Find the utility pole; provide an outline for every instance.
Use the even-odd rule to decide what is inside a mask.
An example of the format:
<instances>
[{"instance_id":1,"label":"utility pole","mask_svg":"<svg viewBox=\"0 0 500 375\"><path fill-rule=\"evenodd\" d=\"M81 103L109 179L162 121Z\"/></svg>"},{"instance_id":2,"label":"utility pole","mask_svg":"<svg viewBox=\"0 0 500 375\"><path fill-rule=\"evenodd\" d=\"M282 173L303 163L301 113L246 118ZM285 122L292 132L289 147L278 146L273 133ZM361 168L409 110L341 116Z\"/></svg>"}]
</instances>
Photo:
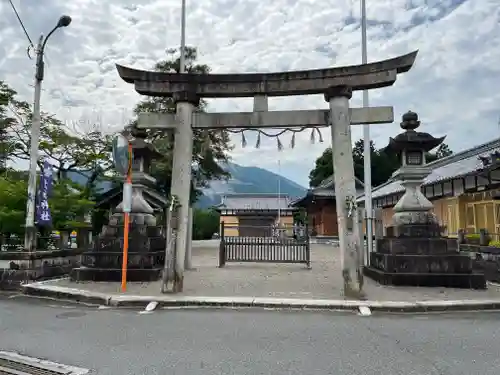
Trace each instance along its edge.
<instances>
[{"instance_id":1,"label":"utility pole","mask_svg":"<svg viewBox=\"0 0 500 375\"><path fill-rule=\"evenodd\" d=\"M43 38L41 34L36 49L36 64L34 90L34 99L32 121L30 147L30 158L29 177L25 227L25 250L30 252L35 251L36 245L35 210L37 177L36 171L37 167L39 146L40 130L41 125L40 114L41 87L44 71L43 52L42 48Z\"/></svg>"},{"instance_id":2,"label":"utility pole","mask_svg":"<svg viewBox=\"0 0 500 375\"><path fill-rule=\"evenodd\" d=\"M174 95L174 100L176 104L176 121L179 126L175 129L174 141L175 145L173 155L171 194L179 199L178 218L178 222L175 245L175 267L173 285L173 292L183 292L184 270L191 268L191 230L187 229L192 222L189 218L190 214L190 203L192 156L193 141L192 118L193 112L199 101L189 92L179 92ZM186 20L186 0L182 0L181 5L181 26L180 61L179 74L186 74L185 38Z\"/></svg>"},{"instance_id":3,"label":"utility pole","mask_svg":"<svg viewBox=\"0 0 500 375\"><path fill-rule=\"evenodd\" d=\"M25 223L25 251L32 252L36 250L35 206L36 198L37 172L36 174L37 167L39 147L40 130L41 126L40 103L42 87L42 82L44 78L44 62L43 57L46 44L51 35L59 28L68 26L71 22L71 17L64 15L60 17L57 24L49 33L45 39L41 34L36 49L36 63L34 89L34 99L32 119L30 147L30 160L28 190L28 194Z\"/></svg>"},{"instance_id":4,"label":"utility pole","mask_svg":"<svg viewBox=\"0 0 500 375\"><path fill-rule=\"evenodd\" d=\"M192 237L193 215L193 209L190 205L188 212L188 217L186 235L187 236L186 243L186 249L184 262L184 266L185 270L193 269L192 262ZM181 32L180 55L180 73L186 73L185 49L186 47L186 0L182 0L181 5ZM191 196L189 198L190 204L191 206ZM192 150L191 154L190 165L192 158ZM188 195L190 196L191 190ZM191 151L192 149L192 143L191 145Z\"/></svg>"},{"instance_id":5,"label":"utility pole","mask_svg":"<svg viewBox=\"0 0 500 375\"><path fill-rule=\"evenodd\" d=\"M186 69L185 58L185 47L186 41L185 43L186 34L185 36L186 30L186 0L182 0L181 7L181 33L180 54L180 73L185 73Z\"/></svg>"},{"instance_id":6,"label":"utility pole","mask_svg":"<svg viewBox=\"0 0 500 375\"><path fill-rule=\"evenodd\" d=\"M365 223L366 231L367 250L364 256L364 265L369 265L370 254L373 250L373 242L372 193L371 146L370 129L370 124L364 124L363 127L364 149L364 181L365 203L365 213L366 219ZM366 7L366 0L361 0L361 22L362 44L362 64L367 64L367 30ZM368 90L363 90L363 107L369 107L369 95Z\"/></svg>"},{"instance_id":7,"label":"utility pole","mask_svg":"<svg viewBox=\"0 0 500 375\"><path fill-rule=\"evenodd\" d=\"M279 154L278 157L278 180L277 184L278 194L278 225L280 229L281 227L281 159Z\"/></svg>"}]
</instances>

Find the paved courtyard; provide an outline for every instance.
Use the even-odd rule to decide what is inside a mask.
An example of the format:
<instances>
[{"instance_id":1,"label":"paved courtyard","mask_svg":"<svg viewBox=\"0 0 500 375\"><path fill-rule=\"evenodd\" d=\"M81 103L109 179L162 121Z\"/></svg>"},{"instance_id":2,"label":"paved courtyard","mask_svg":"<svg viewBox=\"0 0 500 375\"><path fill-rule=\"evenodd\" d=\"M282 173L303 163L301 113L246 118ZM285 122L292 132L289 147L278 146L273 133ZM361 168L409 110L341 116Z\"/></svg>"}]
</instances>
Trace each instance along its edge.
<instances>
[{"instance_id":1,"label":"paved courtyard","mask_svg":"<svg viewBox=\"0 0 500 375\"><path fill-rule=\"evenodd\" d=\"M316 299L342 299L342 284L340 267L339 246L314 244L311 248L312 269L307 269L304 265L239 263L229 263L223 268L217 268L218 250L215 243L210 242L193 245L193 264L196 269L186 272L183 295L190 296L228 297L233 296ZM365 291L367 299L382 301L409 301L492 299L500 299L500 287L492 285L485 291L455 289L381 286L365 277ZM59 286L90 290L96 292L121 294L119 283L75 283L68 280L50 282ZM161 295L159 281L151 283L129 283L126 295Z\"/></svg>"}]
</instances>

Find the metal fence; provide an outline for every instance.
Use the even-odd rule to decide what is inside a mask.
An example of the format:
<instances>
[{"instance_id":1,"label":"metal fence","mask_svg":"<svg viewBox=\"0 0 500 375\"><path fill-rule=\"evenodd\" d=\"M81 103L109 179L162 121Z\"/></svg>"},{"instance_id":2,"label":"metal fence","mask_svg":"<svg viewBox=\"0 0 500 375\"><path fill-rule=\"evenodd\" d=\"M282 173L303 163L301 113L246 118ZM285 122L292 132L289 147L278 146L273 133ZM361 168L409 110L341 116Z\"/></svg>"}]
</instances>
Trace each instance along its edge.
<instances>
[{"instance_id":1,"label":"metal fence","mask_svg":"<svg viewBox=\"0 0 500 375\"><path fill-rule=\"evenodd\" d=\"M41 251L69 249L73 248L73 249L77 248L82 244L84 237L89 238L89 233L84 231L78 233L78 238L70 236L69 231L67 234L58 236L54 235L47 235L45 236L37 235L36 240L36 250ZM0 252L15 252L13 251L21 252L25 251L24 240L24 236L12 235L0 235Z\"/></svg>"},{"instance_id":2,"label":"metal fence","mask_svg":"<svg viewBox=\"0 0 500 375\"><path fill-rule=\"evenodd\" d=\"M24 237L17 236L13 235L2 235L0 238L0 251L6 252L17 251L25 251L24 242ZM61 243L60 239L52 236L37 236L36 242L37 240L36 248L43 250L55 250L61 248Z\"/></svg>"},{"instance_id":3,"label":"metal fence","mask_svg":"<svg viewBox=\"0 0 500 375\"><path fill-rule=\"evenodd\" d=\"M253 226L249 228L246 226L232 226L221 223L219 255L219 267L223 267L228 262L250 262L273 263L290 263L305 264L310 268L310 247L307 227L288 227L288 228L269 226ZM245 235L241 236L240 233L259 234L261 235Z\"/></svg>"}]
</instances>

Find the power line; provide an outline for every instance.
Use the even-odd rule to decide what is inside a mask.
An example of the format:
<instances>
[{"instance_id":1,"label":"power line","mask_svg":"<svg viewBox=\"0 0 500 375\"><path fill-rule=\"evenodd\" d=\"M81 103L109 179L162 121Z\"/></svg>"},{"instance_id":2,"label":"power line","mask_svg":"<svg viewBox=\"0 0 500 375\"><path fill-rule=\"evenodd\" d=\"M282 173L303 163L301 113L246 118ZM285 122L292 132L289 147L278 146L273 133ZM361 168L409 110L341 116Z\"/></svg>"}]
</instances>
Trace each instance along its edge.
<instances>
[{"instance_id":1,"label":"power line","mask_svg":"<svg viewBox=\"0 0 500 375\"><path fill-rule=\"evenodd\" d=\"M29 42L31 48L36 49L36 48L25 26L23 21L20 16L12 0L9 0L9 2L23 31ZM66 99L66 97L64 89L63 91L58 81L56 80L56 84L57 88L64 98ZM47 53L44 54L45 60L45 62L48 68L50 68L50 62L48 58ZM28 56L31 58L29 51L29 46L28 49Z\"/></svg>"},{"instance_id":2,"label":"power line","mask_svg":"<svg viewBox=\"0 0 500 375\"><path fill-rule=\"evenodd\" d=\"M25 26L23 21L20 16L12 0L9 0L11 7L14 12L17 19L24 33L28 40L30 45L27 52L31 60L31 58L29 49L32 48L35 50L36 48ZM68 97L58 81L59 80L55 80L55 84L61 95L64 99L68 99ZM50 62L48 58L47 53L44 53L45 61L46 64L49 69L50 67Z\"/></svg>"},{"instance_id":3,"label":"power line","mask_svg":"<svg viewBox=\"0 0 500 375\"><path fill-rule=\"evenodd\" d=\"M23 31L27 38L29 42L31 47L34 48L34 45L30 36L25 26L12 0L9 0L9 2L19 22L21 27L22 27Z\"/></svg>"}]
</instances>

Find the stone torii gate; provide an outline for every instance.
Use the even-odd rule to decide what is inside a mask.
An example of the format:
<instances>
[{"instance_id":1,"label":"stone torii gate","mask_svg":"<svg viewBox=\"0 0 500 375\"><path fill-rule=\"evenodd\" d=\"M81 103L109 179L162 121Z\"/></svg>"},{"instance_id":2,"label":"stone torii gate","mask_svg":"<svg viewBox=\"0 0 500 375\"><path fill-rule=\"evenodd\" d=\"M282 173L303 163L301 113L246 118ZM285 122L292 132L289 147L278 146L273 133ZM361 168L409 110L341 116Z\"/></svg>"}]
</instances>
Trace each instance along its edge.
<instances>
[{"instance_id":1,"label":"stone torii gate","mask_svg":"<svg viewBox=\"0 0 500 375\"><path fill-rule=\"evenodd\" d=\"M176 114L156 113L143 113L139 115L138 128L175 129L175 145L171 194L179 198L179 213L178 232L175 251L174 291L180 292L183 288L184 270L187 242L191 172L193 128L216 129L241 129L315 127L331 126L333 161L335 173L336 207L338 218L341 265L344 284L344 295L348 297L360 297L362 293L363 278L362 267L362 246L360 241L356 203L356 195L350 124L367 124L392 123L394 119L392 107L358 108L349 108L352 91L387 87L394 84L398 73L409 72L415 60L418 51L387 60L361 65L312 70L269 73L237 74L184 74L144 71L117 65L118 73L123 80L134 85L137 92L142 95L172 97L176 103ZM276 96L306 95L322 93L329 104L329 110L268 111L266 98ZM236 98L254 97L254 111L235 113L198 113L193 111L202 98Z\"/></svg>"}]
</instances>

